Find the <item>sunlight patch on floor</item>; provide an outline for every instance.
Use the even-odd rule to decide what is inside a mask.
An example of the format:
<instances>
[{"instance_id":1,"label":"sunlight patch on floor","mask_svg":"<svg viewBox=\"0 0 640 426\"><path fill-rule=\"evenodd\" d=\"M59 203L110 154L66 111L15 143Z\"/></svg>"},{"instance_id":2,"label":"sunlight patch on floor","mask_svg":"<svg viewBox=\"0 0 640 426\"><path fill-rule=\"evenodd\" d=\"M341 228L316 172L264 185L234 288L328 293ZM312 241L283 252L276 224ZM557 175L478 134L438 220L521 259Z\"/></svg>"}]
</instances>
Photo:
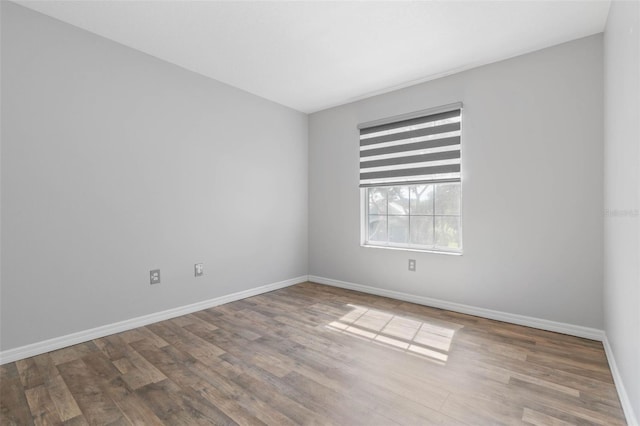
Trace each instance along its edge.
<instances>
[{"instance_id":1,"label":"sunlight patch on floor","mask_svg":"<svg viewBox=\"0 0 640 426\"><path fill-rule=\"evenodd\" d=\"M337 332L373 342L388 347L423 357L444 365L448 359L448 353L456 330L442 325L414 319L358 305L347 304L352 310L339 319L328 324L326 328Z\"/></svg>"}]
</instances>

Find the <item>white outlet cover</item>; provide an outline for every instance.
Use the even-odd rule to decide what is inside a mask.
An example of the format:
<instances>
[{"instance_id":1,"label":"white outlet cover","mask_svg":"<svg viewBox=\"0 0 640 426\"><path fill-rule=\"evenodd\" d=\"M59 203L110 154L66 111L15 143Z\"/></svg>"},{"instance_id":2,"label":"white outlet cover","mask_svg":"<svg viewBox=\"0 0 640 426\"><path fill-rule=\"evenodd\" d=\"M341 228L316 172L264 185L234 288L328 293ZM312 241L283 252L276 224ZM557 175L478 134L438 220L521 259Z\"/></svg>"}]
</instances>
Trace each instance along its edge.
<instances>
[{"instance_id":1,"label":"white outlet cover","mask_svg":"<svg viewBox=\"0 0 640 426\"><path fill-rule=\"evenodd\" d=\"M150 284L159 284L160 282L160 269L150 270Z\"/></svg>"},{"instance_id":2,"label":"white outlet cover","mask_svg":"<svg viewBox=\"0 0 640 426\"><path fill-rule=\"evenodd\" d=\"M198 263L194 265L194 273L195 277L198 277L203 275L204 271L203 263Z\"/></svg>"},{"instance_id":3,"label":"white outlet cover","mask_svg":"<svg viewBox=\"0 0 640 426\"><path fill-rule=\"evenodd\" d=\"M409 259L409 262L408 267L409 271L415 271L416 269L416 260L412 259Z\"/></svg>"}]
</instances>

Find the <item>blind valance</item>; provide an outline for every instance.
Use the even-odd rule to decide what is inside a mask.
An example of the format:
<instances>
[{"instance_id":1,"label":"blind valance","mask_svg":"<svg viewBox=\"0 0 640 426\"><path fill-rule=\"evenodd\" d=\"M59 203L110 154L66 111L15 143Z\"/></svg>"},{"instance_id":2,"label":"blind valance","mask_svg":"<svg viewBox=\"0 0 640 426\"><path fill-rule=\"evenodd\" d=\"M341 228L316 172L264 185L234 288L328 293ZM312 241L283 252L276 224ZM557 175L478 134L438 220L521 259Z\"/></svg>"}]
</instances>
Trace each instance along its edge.
<instances>
[{"instance_id":1,"label":"blind valance","mask_svg":"<svg viewBox=\"0 0 640 426\"><path fill-rule=\"evenodd\" d=\"M461 114L462 104L454 104L434 110L424 111L405 116L360 125L360 187L452 181L460 181L461 159Z\"/></svg>"}]
</instances>

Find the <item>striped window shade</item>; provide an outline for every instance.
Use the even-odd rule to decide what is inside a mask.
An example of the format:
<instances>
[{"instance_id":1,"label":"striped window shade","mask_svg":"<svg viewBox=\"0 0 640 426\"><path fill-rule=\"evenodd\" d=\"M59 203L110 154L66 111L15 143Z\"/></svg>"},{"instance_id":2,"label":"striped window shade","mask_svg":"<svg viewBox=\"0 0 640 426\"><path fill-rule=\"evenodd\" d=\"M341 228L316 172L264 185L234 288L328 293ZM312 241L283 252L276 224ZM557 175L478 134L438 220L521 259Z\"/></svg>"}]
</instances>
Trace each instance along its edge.
<instances>
[{"instance_id":1,"label":"striped window shade","mask_svg":"<svg viewBox=\"0 0 640 426\"><path fill-rule=\"evenodd\" d=\"M461 117L462 103L458 103L398 117L358 125L360 132L360 187L402 185L424 183L461 181Z\"/></svg>"}]
</instances>

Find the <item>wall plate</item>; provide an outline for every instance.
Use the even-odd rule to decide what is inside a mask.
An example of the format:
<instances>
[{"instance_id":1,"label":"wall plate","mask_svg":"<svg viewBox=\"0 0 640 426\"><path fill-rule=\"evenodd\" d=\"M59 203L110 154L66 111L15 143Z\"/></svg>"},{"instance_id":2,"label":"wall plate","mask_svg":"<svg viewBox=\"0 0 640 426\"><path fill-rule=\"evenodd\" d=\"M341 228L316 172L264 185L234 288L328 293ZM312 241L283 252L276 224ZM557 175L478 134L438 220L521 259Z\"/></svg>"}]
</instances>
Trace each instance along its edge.
<instances>
[{"instance_id":1,"label":"wall plate","mask_svg":"<svg viewBox=\"0 0 640 426\"><path fill-rule=\"evenodd\" d=\"M160 282L160 269L155 269L150 271L150 284L159 284Z\"/></svg>"},{"instance_id":2,"label":"wall plate","mask_svg":"<svg viewBox=\"0 0 640 426\"><path fill-rule=\"evenodd\" d=\"M203 275L204 272L203 267L203 263L198 263L194 265L194 273L195 277L199 277Z\"/></svg>"},{"instance_id":3,"label":"wall plate","mask_svg":"<svg viewBox=\"0 0 640 426\"><path fill-rule=\"evenodd\" d=\"M416 271L416 260L414 259L409 259L408 266L408 270L414 272Z\"/></svg>"}]
</instances>

